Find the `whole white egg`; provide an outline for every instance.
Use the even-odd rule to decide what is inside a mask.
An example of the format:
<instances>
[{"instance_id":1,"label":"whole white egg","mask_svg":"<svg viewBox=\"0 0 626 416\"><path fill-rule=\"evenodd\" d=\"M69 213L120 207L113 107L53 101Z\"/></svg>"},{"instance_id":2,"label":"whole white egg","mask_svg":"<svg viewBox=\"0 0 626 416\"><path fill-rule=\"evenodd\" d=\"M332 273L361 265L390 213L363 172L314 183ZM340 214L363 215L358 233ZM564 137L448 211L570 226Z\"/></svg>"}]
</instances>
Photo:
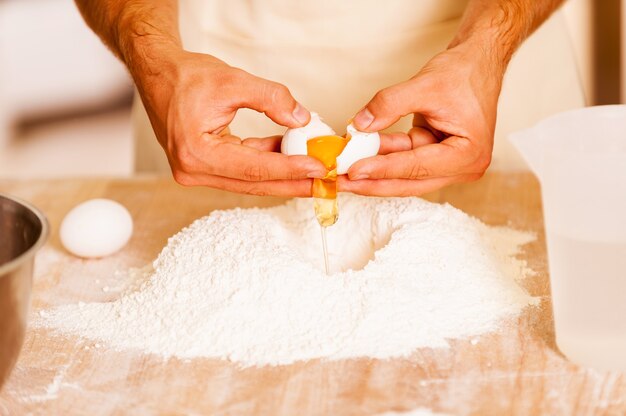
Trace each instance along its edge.
<instances>
[{"instance_id":1,"label":"whole white egg","mask_svg":"<svg viewBox=\"0 0 626 416\"><path fill-rule=\"evenodd\" d=\"M83 258L95 258L108 256L118 251L126 245L132 235L133 227L133 220L127 209L117 202L107 199L92 199L77 205L66 215L61 224L60 231L60 238L63 245L70 253Z\"/></svg>"}]
</instances>

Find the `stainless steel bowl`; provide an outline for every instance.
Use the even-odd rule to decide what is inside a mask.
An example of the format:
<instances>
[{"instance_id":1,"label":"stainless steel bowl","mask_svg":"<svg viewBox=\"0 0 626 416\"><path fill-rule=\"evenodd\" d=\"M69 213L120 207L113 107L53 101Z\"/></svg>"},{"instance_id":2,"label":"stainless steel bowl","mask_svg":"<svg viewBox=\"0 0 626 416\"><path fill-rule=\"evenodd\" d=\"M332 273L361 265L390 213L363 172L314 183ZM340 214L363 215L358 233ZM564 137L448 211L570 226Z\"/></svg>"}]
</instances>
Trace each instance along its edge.
<instances>
[{"instance_id":1,"label":"stainless steel bowl","mask_svg":"<svg viewBox=\"0 0 626 416\"><path fill-rule=\"evenodd\" d=\"M44 244L48 234L49 227L46 219L41 212L31 205L8 196L0 194L0 389L16 363L24 338L32 285L33 266L35 254L40 247Z\"/></svg>"}]
</instances>

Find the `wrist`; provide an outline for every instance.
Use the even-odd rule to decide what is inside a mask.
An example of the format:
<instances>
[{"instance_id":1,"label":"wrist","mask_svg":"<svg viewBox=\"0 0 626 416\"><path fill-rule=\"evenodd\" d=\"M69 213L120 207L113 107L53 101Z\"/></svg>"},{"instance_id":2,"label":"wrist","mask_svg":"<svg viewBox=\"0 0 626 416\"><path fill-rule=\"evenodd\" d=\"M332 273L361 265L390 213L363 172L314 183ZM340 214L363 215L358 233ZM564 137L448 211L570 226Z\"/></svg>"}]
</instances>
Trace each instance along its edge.
<instances>
[{"instance_id":1,"label":"wrist","mask_svg":"<svg viewBox=\"0 0 626 416\"><path fill-rule=\"evenodd\" d=\"M489 64L493 66L503 73L513 55L528 33L523 12L516 9L514 2L490 6L476 15L477 11L471 11L464 19L454 38L447 48L454 48L462 44L467 44L474 50L482 52L483 58L490 60Z\"/></svg>"},{"instance_id":2,"label":"wrist","mask_svg":"<svg viewBox=\"0 0 626 416\"><path fill-rule=\"evenodd\" d=\"M122 59L136 83L140 84L145 77L149 78L173 68L178 56L184 52L177 27L170 27L166 24L158 28L136 17L130 10L125 13L121 12L116 21L116 32L117 48Z\"/></svg>"},{"instance_id":3,"label":"wrist","mask_svg":"<svg viewBox=\"0 0 626 416\"><path fill-rule=\"evenodd\" d=\"M509 62L515 50L512 46L502 42L501 36L498 30L494 28L486 28L481 30L476 30L470 33L464 34L458 34L449 45L447 49L453 49L462 51L468 56L468 60L478 66L483 68L497 78L501 79L503 77Z\"/></svg>"},{"instance_id":4,"label":"wrist","mask_svg":"<svg viewBox=\"0 0 626 416\"><path fill-rule=\"evenodd\" d=\"M161 83L166 80L175 78L178 71L179 63L186 52L177 45L162 41L158 39L147 39L143 39L134 41L126 62L129 71L134 81L140 89L145 85L156 82L157 81Z\"/></svg>"}]
</instances>

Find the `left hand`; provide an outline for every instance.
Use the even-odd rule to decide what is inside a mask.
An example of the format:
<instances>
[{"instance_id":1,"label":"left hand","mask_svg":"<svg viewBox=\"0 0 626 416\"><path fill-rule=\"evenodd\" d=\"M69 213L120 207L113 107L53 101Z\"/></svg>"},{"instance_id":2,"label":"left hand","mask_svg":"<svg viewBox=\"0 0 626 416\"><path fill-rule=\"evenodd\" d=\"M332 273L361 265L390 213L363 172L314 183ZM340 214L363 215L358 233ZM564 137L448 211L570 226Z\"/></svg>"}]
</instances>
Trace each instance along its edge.
<instances>
[{"instance_id":1,"label":"left hand","mask_svg":"<svg viewBox=\"0 0 626 416\"><path fill-rule=\"evenodd\" d=\"M422 195L453 183L471 181L481 178L491 161L497 106L505 65L500 64L490 57L489 51L479 45L462 43L437 55L415 76L409 80L381 90L373 98L354 118L354 125L361 131L377 131L385 129L407 114L414 114L413 127L408 133L381 134L381 149L379 155L356 162L348 172L348 177L339 177L339 190L365 195L392 196Z\"/></svg>"}]
</instances>

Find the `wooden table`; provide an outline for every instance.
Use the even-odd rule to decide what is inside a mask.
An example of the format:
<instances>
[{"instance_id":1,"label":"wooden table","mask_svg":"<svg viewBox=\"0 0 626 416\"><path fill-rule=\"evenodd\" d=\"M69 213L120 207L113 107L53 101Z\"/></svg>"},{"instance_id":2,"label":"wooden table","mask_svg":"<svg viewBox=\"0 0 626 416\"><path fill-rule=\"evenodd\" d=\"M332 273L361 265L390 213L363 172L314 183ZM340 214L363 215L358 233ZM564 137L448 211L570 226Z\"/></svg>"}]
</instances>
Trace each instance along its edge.
<instances>
[{"instance_id":1,"label":"wooden table","mask_svg":"<svg viewBox=\"0 0 626 416\"><path fill-rule=\"evenodd\" d=\"M419 349L408 359L378 360L364 359L327 362L318 360L278 367L238 369L231 363L212 359L168 360L135 352L115 352L88 340L56 336L43 329L29 329L19 362L0 395L0 414L83 415L132 414L372 415L388 411L405 411L420 407L443 413L469 415L626 415L626 375L600 373L572 365L557 351L554 342L539 190L536 180L530 174L490 174L477 183L451 187L428 196L428 200L448 202L487 223L535 231L539 240L527 246L523 255L539 274L524 281L527 291L543 300L538 308L528 308L521 316L504 324L500 331L483 335L474 340L452 340L450 349ZM168 179L142 178L128 180L0 181L0 190L32 201L46 213L52 226L51 238L38 257L31 314L61 304L115 299L124 283L116 271L143 266L156 257L168 237L193 220L217 208L276 205L281 199L247 197L200 188L182 188ZM92 197L114 198L129 208L135 220L136 231L128 247L116 255L102 260L78 260L66 254L60 246L57 229L64 214L75 204Z\"/></svg>"}]
</instances>

